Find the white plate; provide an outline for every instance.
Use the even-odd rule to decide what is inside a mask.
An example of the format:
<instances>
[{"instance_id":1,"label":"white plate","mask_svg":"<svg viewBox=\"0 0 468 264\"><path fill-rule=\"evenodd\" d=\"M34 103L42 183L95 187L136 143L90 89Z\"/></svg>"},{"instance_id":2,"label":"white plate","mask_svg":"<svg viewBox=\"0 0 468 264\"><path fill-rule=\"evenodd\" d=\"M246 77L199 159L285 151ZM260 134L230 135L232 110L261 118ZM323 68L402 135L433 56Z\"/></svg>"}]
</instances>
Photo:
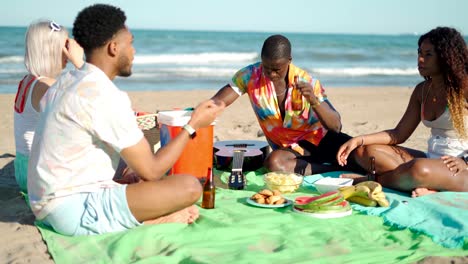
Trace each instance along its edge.
<instances>
[{"instance_id":1,"label":"white plate","mask_svg":"<svg viewBox=\"0 0 468 264\"><path fill-rule=\"evenodd\" d=\"M324 219L331 218L338 218L347 216L352 214L352 208L350 208L350 210L344 212L334 213L314 213L304 212L300 210L296 209L293 205L293 211L302 214L307 215L312 217Z\"/></svg>"},{"instance_id":2,"label":"white plate","mask_svg":"<svg viewBox=\"0 0 468 264\"><path fill-rule=\"evenodd\" d=\"M282 204L275 204L271 205L267 204L261 204L256 202L249 197L246 200L248 204L250 204L254 206L266 208L280 208L288 206L292 204L292 201L288 199L285 198L286 202Z\"/></svg>"}]
</instances>

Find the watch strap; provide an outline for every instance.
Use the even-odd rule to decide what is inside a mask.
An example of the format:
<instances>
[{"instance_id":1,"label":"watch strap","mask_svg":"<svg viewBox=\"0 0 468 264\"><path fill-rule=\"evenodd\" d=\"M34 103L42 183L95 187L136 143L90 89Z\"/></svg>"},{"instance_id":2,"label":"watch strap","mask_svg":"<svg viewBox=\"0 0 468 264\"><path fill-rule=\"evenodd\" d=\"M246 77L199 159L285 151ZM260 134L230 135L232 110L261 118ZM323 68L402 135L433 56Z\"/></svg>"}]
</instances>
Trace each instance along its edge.
<instances>
[{"instance_id":1,"label":"watch strap","mask_svg":"<svg viewBox=\"0 0 468 264\"><path fill-rule=\"evenodd\" d=\"M196 131L193 127L188 124L187 124L183 126L183 129L187 131L192 139L193 138L196 136Z\"/></svg>"},{"instance_id":2,"label":"watch strap","mask_svg":"<svg viewBox=\"0 0 468 264\"><path fill-rule=\"evenodd\" d=\"M468 153L464 153L466 154L463 154L462 159L466 162L464 163L468 164Z\"/></svg>"}]
</instances>

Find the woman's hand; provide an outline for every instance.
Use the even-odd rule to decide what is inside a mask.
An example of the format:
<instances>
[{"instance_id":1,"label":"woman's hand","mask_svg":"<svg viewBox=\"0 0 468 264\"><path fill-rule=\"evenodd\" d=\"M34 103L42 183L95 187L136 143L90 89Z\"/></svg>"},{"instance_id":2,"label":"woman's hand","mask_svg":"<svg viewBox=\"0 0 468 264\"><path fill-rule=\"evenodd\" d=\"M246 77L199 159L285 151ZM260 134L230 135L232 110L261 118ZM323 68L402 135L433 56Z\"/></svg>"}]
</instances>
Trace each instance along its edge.
<instances>
[{"instance_id":1,"label":"woman's hand","mask_svg":"<svg viewBox=\"0 0 468 264\"><path fill-rule=\"evenodd\" d=\"M68 38L66 41L65 47L63 47L63 51L64 53L67 57L70 62L77 68L81 68L81 67L84 63L83 57L84 53L83 48L73 39Z\"/></svg>"},{"instance_id":2,"label":"woman's hand","mask_svg":"<svg viewBox=\"0 0 468 264\"><path fill-rule=\"evenodd\" d=\"M442 156L441 158L446 165L448 169L452 172L454 172L453 176L457 176L456 175L464 170L468 169L468 166L463 159L457 157L449 156Z\"/></svg>"},{"instance_id":3,"label":"woman's hand","mask_svg":"<svg viewBox=\"0 0 468 264\"><path fill-rule=\"evenodd\" d=\"M336 157L337 161L340 166L345 166L347 163L347 159L351 152L358 147L362 146L364 142L363 143L363 138L364 137L360 136L359 137L355 137L351 139L350 139L342 145L341 146L338 151Z\"/></svg>"}]
</instances>

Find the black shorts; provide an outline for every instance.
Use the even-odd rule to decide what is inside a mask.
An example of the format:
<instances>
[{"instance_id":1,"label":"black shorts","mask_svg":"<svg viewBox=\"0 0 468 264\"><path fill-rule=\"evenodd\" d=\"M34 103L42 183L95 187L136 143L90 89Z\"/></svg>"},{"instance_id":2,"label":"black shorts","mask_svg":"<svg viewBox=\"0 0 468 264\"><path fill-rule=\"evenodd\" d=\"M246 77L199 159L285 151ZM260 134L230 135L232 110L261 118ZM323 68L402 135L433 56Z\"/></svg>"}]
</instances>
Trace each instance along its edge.
<instances>
[{"instance_id":1,"label":"black shorts","mask_svg":"<svg viewBox=\"0 0 468 264\"><path fill-rule=\"evenodd\" d=\"M322 139L317 146L313 144L308 141L303 140L298 142L299 146L309 152L304 154L306 155L300 158L311 163L317 163L321 164L326 163L337 165L336 155L341 145L348 141L352 137L342 132L338 133L331 131L327 131L326 135Z\"/></svg>"}]
</instances>

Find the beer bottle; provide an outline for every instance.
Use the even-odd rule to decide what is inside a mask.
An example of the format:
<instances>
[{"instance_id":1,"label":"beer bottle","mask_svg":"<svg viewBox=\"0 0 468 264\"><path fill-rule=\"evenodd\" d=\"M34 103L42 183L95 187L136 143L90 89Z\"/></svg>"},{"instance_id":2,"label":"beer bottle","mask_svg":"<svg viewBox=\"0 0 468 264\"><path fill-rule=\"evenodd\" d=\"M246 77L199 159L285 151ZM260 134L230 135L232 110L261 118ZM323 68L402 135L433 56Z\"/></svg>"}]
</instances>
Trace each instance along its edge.
<instances>
[{"instance_id":1,"label":"beer bottle","mask_svg":"<svg viewBox=\"0 0 468 264\"><path fill-rule=\"evenodd\" d=\"M291 94L291 102L292 110L297 111L303 110L302 109L303 103L302 98L302 94L297 87L297 85L299 82L299 76L295 75L297 76L294 76L294 81L293 88Z\"/></svg>"},{"instance_id":2,"label":"beer bottle","mask_svg":"<svg viewBox=\"0 0 468 264\"><path fill-rule=\"evenodd\" d=\"M213 209L215 205L215 186L213 178L212 169L213 168L208 168L208 171L206 180L204 184L203 191L203 195L201 207L205 209Z\"/></svg>"}]
</instances>

